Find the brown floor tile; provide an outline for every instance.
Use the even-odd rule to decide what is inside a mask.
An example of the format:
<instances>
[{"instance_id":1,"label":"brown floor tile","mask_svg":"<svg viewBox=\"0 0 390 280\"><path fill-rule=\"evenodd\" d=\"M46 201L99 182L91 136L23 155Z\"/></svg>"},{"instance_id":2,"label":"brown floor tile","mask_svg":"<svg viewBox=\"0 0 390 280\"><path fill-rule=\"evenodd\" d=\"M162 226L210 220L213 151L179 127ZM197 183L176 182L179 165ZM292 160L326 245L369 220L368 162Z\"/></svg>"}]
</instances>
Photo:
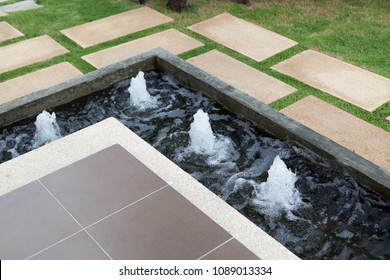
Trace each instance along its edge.
<instances>
[{"instance_id":1,"label":"brown floor tile","mask_svg":"<svg viewBox=\"0 0 390 280\"><path fill-rule=\"evenodd\" d=\"M323 54L312 50L307 50L272 67L275 70L299 80L309 85L362 108L369 111L372 111L390 100L390 79L381 76Z\"/></svg>"},{"instance_id":2,"label":"brown floor tile","mask_svg":"<svg viewBox=\"0 0 390 280\"><path fill-rule=\"evenodd\" d=\"M47 60L54 57L67 53L68 51L54 40L46 35L41 36L26 40L20 42L5 46L0 48L0 74L9 71L25 66L38 62Z\"/></svg>"},{"instance_id":3,"label":"brown floor tile","mask_svg":"<svg viewBox=\"0 0 390 280\"><path fill-rule=\"evenodd\" d=\"M115 145L108 148L57 171L49 175L42 178L41 181L55 196L74 217L85 227L135 201L166 185L166 183L135 158L119 145Z\"/></svg>"},{"instance_id":4,"label":"brown floor tile","mask_svg":"<svg viewBox=\"0 0 390 280\"><path fill-rule=\"evenodd\" d=\"M211 252L202 258L202 260L259 260L259 258L253 253L238 241L235 239L233 239L228 242L220 247Z\"/></svg>"},{"instance_id":5,"label":"brown floor tile","mask_svg":"<svg viewBox=\"0 0 390 280\"><path fill-rule=\"evenodd\" d=\"M154 259L158 260L163 259L197 259L232 237L228 233L192 204L171 187L166 187L141 201L127 208L89 228L87 230L95 239L108 253L114 259Z\"/></svg>"},{"instance_id":6,"label":"brown floor tile","mask_svg":"<svg viewBox=\"0 0 390 280\"><path fill-rule=\"evenodd\" d=\"M231 57L216 50L191 58L187 61L201 69L248 94L253 97L267 104L293 93L296 89L245 64Z\"/></svg>"},{"instance_id":7,"label":"brown floor tile","mask_svg":"<svg viewBox=\"0 0 390 280\"><path fill-rule=\"evenodd\" d=\"M78 231L80 227L71 217L44 188L39 182L36 181L0 197L0 259L24 259Z\"/></svg>"},{"instance_id":8,"label":"brown floor tile","mask_svg":"<svg viewBox=\"0 0 390 280\"><path fill-rule=\"evenodd\" d=\"M334 141L390 172L390 151L389 147L390 139L390 133L389 133L366 122L348 113L313 96L309 96L280 111L281 112Z\"/></svg>"},{"instance_id":9,"label":"brown floor tile","mask_svg":"<svg viewBox=\"0 0 390 280\"><path fill-rule=\"evenodd\" d=\"M187 28L200 34L225 46L249 57L257 61L261 61L287 49L297 44L298 43L271 31L226 13L224 13L189 27Z\"/></svg>"},{"instance_id":10,"label":"brown floor tile","mask_svg":"<svg viewBox=\"0 0 390 280\"><path fill-rule=\"evenodd\" d=\"M13 79L7 81L0 84L0 105L34 92L45 89L82 75L82 73L71 64L68 62L64 62L56 65L45 68Z\"/></svg>"},{"instance_id":11,"label":"brown floor tile","mask_svg":"<svg viewBox=\"0 0 390 280\"><path fill-rule=\"evenodd\" d=\"M161 47L174 54L179 54L204 45L202 43L174 29L170 29L159 33L151 35L129 42L81 57L96 68L101 68L106 66L145 52L154 48Z\"/></svg>"},{"instance_id":12,"label":"brown floor tile","mask_svg":"<svg viewBox=\"0 0 390 280\"><path fill-rule=\"evenodd\" d=\"M0 22L0 42L19 37L23 36L25 35L8 23L6 22Z\"/></svg>"},{"instance_id":13,"label":"brown floor tile","mask_svg":"<svg viewBox=\"0 0 390 280\"><path fill-rule=\"evenodd\" d=\"M43 260L105 260L110 259L93 240L83 231L71 237L42 252L38 254L30 259Z\"/></svg>"},{"instance_id":14,"label":"brown floor tile","mask_svg":"<svg viewBox=\"0 0 390 280\"><path fill-rule=\"evenodd\" d=\"M174 20L148 7L144 7L132 10L94 21L60 31L66 36L84 48L85 48L120 37L156 26L173 21Z\"/></svg>"}]
</instances>

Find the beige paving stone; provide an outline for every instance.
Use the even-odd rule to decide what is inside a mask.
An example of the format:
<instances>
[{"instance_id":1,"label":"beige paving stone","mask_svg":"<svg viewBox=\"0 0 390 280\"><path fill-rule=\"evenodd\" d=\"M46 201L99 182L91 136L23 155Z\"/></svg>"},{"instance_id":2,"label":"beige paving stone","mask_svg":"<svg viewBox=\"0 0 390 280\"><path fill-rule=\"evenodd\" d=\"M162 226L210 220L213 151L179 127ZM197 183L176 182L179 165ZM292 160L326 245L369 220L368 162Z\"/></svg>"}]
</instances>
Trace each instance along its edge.
<instances>
[{"instance_id":1,"label":"beige paving stone","mask_svg":"<svg viewBox=\"0 0 390 280\"><path fill-rule=\"evenodd\" d=\"M313 50L307 50L295 56L272 67L275 70L295 78L314 87L371 112L383 104L390 100L390 79L381 76L331 57Z\"/></svg>"},{"instance_id":2,"label":"beige paving stone","mask_svg":"<svg viewBox=\"0 0 390 280\"><path fill-rule=\"evenodd\" d=\"M169 22L174 20L148 7L143 7L111 16L87 23L64 30L60 31L66 36L77 43L83 48L85 48L136 32Z\"/></svg>"},{"instance_id":3,"label":"beige paving stone","mask_svg":"<svg viewBox=\"0 0 390 280\"><path fill-rule=\"evenodd\" d=\"M19 42L14 44L8 45L0 48L0 74L9 71L28 65L38 62L47 60L54 57L70 52L50 37L46 35L41 36Z\"/></svg>"},{"instance_id":4,"label":"beige paving stone","mask_svg":"<svg viewBox=\"0 0 390 280\"><path fill-rule=\"evenodd\" d=\"M21 97L31 93L37 91L56 85L71 79L82 75L82 73L71 64L68 62L63 62L22 76L0 83L0 104L6 103L10 101Z\"/></svg>"},{"instance_id":5,"label":"beige paving stone","mask_svg":"<svg viewBox=\"0 0 390 280\"><path fill-rule=\"evenodd\" d=\"M202 43L174 29L170 29L165 31L151 35L132 41L94 53L81 57L96 68L101 68L147 51L157 47L161 47L174 54L179 54L204 45Z\"/></svg>"},{"instance_id":6,"label":"beige paving stone","mask_svg":"<svg viewBox=\"0 0 390 280\"><path fill-rule=\"evenodd\" d=\"M23 36L25 35L8 23L6 22L0 22L0 42L19 37Z\"/></svg>"},{"instance_id":7,"label":"beige paving stone","mask_svg":"<svg viewBox=\"0 0 390 280\"><path fill-rule=\"evenodd\" d=\"M8 14L4 12L0 11L0 17L7 16Z\"/></svg>"},{"instance_id":8,"label":"beige paving stone","mask_svg":"<svg viewBox=\"0 0 390 280\"><path fill-rule=\"evenodd\" d=\"M286 96L296 90L296 89L245 64L231 57L216 50L214 50L207 53L188 59L189 62L201 69L248 94L257 99L267 104Z\"/></svg>"},{"instance_id":9,"label":"beige paving stone","mask_svg":"<svg viewBox=\"0 0 390 280\"><path fill-rule=\"evenodd\" d=\"M282 110L281 112L323 135L363 157L390 172L390 133L389 133L366 122L348 113L313 96L309 96L301 100Z\"/></svg>"},{"instance_id":10,"label":"beige paving stone","mask_svg":"<svg viewBox=\"0 0 390 280\"><path fill-rule=\"evenodd\" d=\"M389 122L390 120L390 116L386 118Z\"/></svg>"},{"instance_id":11,"label":"beige paving stone","mask_svg":"<svg viewBox=\"0 0 390 280\"><path fill-rule=\"evenodd\" d=\"M271 31L226 13L224 13L189 27L187 28L198 33L227 47L245 55L257 61L261 61L287 49L297 44L298 43Z\"/></svg>"}]
</instances>

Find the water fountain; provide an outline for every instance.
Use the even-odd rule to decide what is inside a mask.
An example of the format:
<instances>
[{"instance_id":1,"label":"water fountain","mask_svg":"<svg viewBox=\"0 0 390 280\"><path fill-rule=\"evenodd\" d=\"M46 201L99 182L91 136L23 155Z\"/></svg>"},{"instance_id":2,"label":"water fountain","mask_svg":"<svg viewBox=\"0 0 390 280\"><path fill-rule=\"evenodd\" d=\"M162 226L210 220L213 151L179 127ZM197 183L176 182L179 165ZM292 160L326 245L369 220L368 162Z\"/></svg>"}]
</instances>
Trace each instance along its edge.
<instances>
[{"instance_id":1,"label":"water fountain","mask_svg":"<svg viewBox=\"0 0 390 280\"><path fill-rule=\"evenodd\" d=\"M129 89L128 87L128 91L130 95L130 101L131 105L135 107L136 109L143 110L150 108L155 108L157 105L155 98L151 97L147 90L146 86L146 82L144 76L144 72L140 71L136 77L135 78L131 78L131 83Z\"/></svg>"},{"instance_id":2,"label":"water fountain","mask_svg":"<svg viewBox=\"0 0 390 280\"><path fill-rule=\"evenodd\" d=\"M34 137L32 146L35 148L44 145L53 141L61 137L60 130L60 129L56 121L56 115L54 112L51 114L46 111L44 111L38 115L35 122L36 131Z\"/></svg>"},{"instance_id":3,"label":"water fountain","mask_svg":"<svg viewBox=\"0 0 390 280\"><path fill-rule=\"evenodd\" d=\"M145 75L151 97L158 98L159 106L150 110L131 110L128 105L130 80L126 78L129 73L134 73L134 69L124 71L124 62L101 71L105 76L94 74L80 80L82 85L71 85L70 89L65 88L63 92L75 92L83 86L86 78L102 91L95 93L85 91L85 96L74 103L55 108L62 132L67 134L109 117L115 117L170 159L186 171L215 193L224 199L244 215L300 257L310 259L363 259L390 258L390 213L388 201L370 189L386 190L386 184L365 188L350 175L362 171L356 167L356 158L339 148L332 150L329 141L320 141L321 137L300 127L263 104L259 104L232 88L194 70L179 59L163 53L156 59L156 54L133 59L133 68L156 69L170 72L188 87L196 88L219 100L228 108L265 127L265 129L231 113L217 103L178 85L172 85L161 72L150 72ZM222 161L209 164L210 155L194 152L193 143L202 144L189 138L194 117L200 108L209 115L203 117L203 123L207 120L210 127L215 151L220 136L227 137L234 149L228 150L232 155ZM23 133L22 125L31 133L33 125L24 123L14 124L16 128L6 127L0 132L0 147L10 148L14 143L4 143L7 137L1 135L7 132ZM379 182L387 176L375 177L371 173L365 177L361 175L358 179L367 184L371 183L367 176ZM278 172L283 172L284 195L278 193L280 189L272 187L282 178ZM272 204L271 197L276 201L273 206L277 209L277 215L267 214L266 204ZM345 168L339 163L350 156L355 160ZM336 161L328 162L324 156L335 152ZM303 145L315 145L317 154L306 149ZM1 122L12 115L11 111L2 115ZM0 160L9 158L8 154L0 152ZM188 153L177 158L177 150ZM278 140L274 135L281 135L281 139L294 140ZM323 152L317 152L323 147L329 148ZM106 89L110 85L119 81L113 87ZM303 144L295 143L303 138ZM364 170L370 165L364 162ZM64 97L59 90L56 95ZM341 153L341 159L336 155Z\"/></svg>"}]
</instances>

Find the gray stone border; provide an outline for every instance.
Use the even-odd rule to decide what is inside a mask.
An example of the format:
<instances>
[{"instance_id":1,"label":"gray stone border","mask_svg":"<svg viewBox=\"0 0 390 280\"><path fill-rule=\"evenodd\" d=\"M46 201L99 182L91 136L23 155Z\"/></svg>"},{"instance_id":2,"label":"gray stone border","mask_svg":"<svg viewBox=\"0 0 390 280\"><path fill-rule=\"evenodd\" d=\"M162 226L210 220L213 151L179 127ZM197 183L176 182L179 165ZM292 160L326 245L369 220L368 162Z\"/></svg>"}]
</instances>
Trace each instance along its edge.
<instances>
[{"instance_id":1,"label":"gray stone border","mask_svg":"<svg viewBox=\"0 0 390 280\"><path fill-rule=\"evenodd\" d=\"M338 169L347 167L353 176L360 182L383 194L385 198L390 199L390 173L325 137L295 121L254 98L214 77L164 50L158 48L145 53L95 71L57 86L28 95L0 106L0 127L24 118L38 114L42 110L63 104L96 91L104 89L117 82L134 75L140 70L147 71L155 69L169 73L184 86L201 92L216 100L231 111L246 118L260 125L273 135L280 138L292 141L298 145L305 147L330 160L331 164Z\"/></svg>"}]
</instances>

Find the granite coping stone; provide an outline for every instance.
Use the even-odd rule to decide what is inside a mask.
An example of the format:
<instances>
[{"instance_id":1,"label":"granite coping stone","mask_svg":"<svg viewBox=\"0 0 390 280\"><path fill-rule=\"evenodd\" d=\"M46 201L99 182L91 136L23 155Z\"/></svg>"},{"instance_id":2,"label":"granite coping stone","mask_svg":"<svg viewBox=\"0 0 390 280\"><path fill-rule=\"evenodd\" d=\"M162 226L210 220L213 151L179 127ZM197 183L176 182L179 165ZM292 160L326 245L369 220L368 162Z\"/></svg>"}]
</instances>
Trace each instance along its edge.
<instances>
[{"instance_id":1,"label":"granite coping stone","mask_svg":"<svg viewBox=\"0 0 390 280\"><path fill-rule=\"evenodd\" d=\"M157 47L163 48L174 54L179 54L204 45L202 43L174 29L171 29L154 34L132 41L125 43L106 49L83 56L82 59L83 59L92 65L97 68L101 68L139 54Z\"/></svg>"},{"instance_id":2,"label":"granite coping stone","mask_svg":"<svg viewBox=\"0 0 390 280\"><path fill-rule=\"evenodd\" d=\"M62 55L69 52L69 51L62 46L53 39L47 35L43 35L35 38L25 40L9 45L0 48L0 61L2 62L0 65L0 74L9 71L25 66L50 59L54 57ZM28 56L25 54L29 54Z\"/></svg>"},{"instance_id":3,"label":"granite coping stone","mask_svg":"<svg viewBox=\"0 0 390 280\"><path fill-rule=\"evenodd\" d=\"M186 60L199 68L203 70L250 95L255 98L267 104L273 102L294 92L296 89L280 81L257 70L231 57L216 50L214 50Z\"/></svg>"},{"instance_id":4,"label":"granite coping stone","mask_svg":"<svg viewBox=\"0 0 390 280\"><path fill-rule=\"evenodd\" d=\"M332 105L313 96L309 96L281 110L281 112L341 145L390 172L390 133L389 133L366 122Z\"/></svg>"},{"instance_id":5,"label":"granite coping stone","mask_svg":"<svg viewBox=\"0 0 390 280\"><path fill-rule=\"evenodd\" d=\"M371 112L377 108L390 100L390 79L381 76L313 50L307 50L288 59L270 68L297 79L307 84L330 94L345 101L360 107Z\"/></svg>"},{"instance_id":6,"label":"granite coping stone","mask_svg":"<svg viewBox=\"0 0 390 280\"><path fill-rule=\"evenodd\" d=\"M261 61L294 46L299 43L259 26L236 17L228 13L224 13L188 27L190 30L200 34L225 46L251 58L257 61Z\"/></svg>"},{"instance_id":7,"label":"granite coping stone","mask_svg":"<svg viewBox=\"0 0 390 280\"><path fill-rule=\"evenodd\" d=\"M148 7L142 7L137 9L132 10L104 18L90 22L67 29L60 31L66 36L75 42L83 48L86 48L92 46L111 40L133 33L173 21L173 19L162 14Z\"/></svg>"},{"instance_id":8,"label":"granite coping stone","mask_svg":"<svg viewBox=\"0 0 390 280\"><path fill-rule=\"evenodd\" d=\"M25 35L7 22L0 22L0 42L2 42L11 39L17 38Z\"/></svg>"},{"instance_id":9,"label":"granite coping stone","mask_svg":"<svg viewBox=\"0 0 390 280\"><path fill-rule=\"evenodd\" d=\"M6 103L12 100L25 96L34 92L48 88L59 84L74 78L83 75L80 71L68 62L64 62L45 68L41 69L13 79L0 83L0 104Z\"/></svg>"}]
</instances>

